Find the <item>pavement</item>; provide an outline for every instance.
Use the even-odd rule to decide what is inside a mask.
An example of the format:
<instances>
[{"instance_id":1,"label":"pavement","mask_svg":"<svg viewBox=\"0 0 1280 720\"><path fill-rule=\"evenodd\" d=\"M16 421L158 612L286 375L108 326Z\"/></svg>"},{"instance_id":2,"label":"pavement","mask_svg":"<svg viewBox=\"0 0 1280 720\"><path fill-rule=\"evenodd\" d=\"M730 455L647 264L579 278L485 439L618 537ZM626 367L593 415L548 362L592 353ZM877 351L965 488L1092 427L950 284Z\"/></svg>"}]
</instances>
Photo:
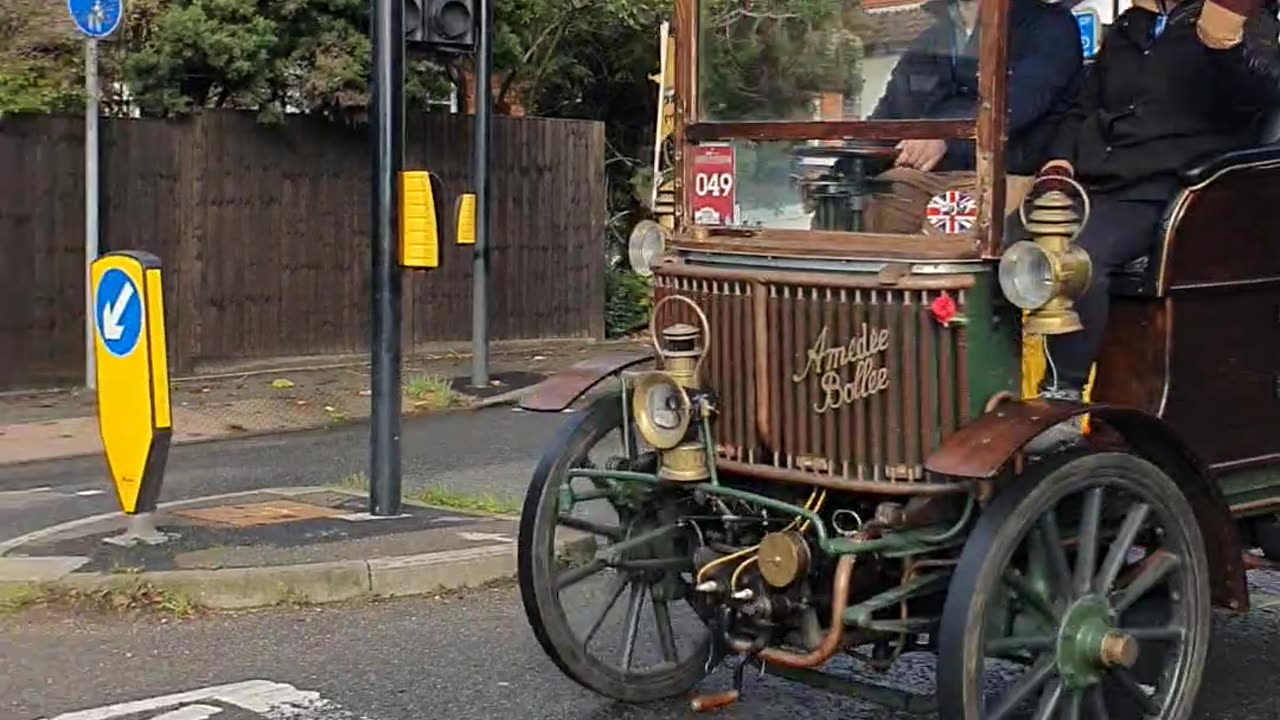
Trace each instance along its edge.
<instances>
[{"instance_id":1,"label":"pavement","mask_svg":"<svg viewBox=\"0 0 1280 720\"><path fill-rule=\"evenodd\" d=\"M0 543L0 589L7 585L28 591L49 588L134 592L140 587L180 594L183 603L199 608L236 609L292 602L327 603L369 596L395 597L477 586L513 577L516 517L460 511L407 500L396 517L371 517L366 495L343 488L270 488L169 503L152 516L160 543L117 544L124 522L118 513L90 516Z\"/></svg>"},{"instance_id":2,"label":"pavement","mask_svg":"<svg viewBox=\"0 0 1280 720\"><path fill-rule=\"evenodd\" d=\"M174 379L171 384L175 445L341 425L364 420L370 413L369 368L367 362L350 358L306 358L217 367L200 376ZM457 351L409 354L403 361L402 406L406 416L470 409L510 401L554 371L603 351L640 347L635 340L614 341L565 340L496 342L491 353L489 386L475 389L470 386L470 355ZM102 454L94 392L81 388L0 393L0 466L63 458Z\"/></svg>"},{"instance_id":3,"label":"pavement","mask_svg":"<svg viewBox=\"0 0 1280 720\"><path fill-rule=\"evenodd\" d=\"M103 541L125 529L102 457L73 458L0 467L0 585L48 583L98 587L142 582L179 591L203 606L226 608L271 605L287 598L329 603L367 595L390 596L472 586L512 576L516 523L514 517L538 457L566 416L529 413L498 405L473 411L406 418L402 427L404 518L370 519L367 498L368 428L354 425L303 432L174 447L169 460L155 525L177 538L162 545L121 548Z\"/></svg>"}]
</instances>

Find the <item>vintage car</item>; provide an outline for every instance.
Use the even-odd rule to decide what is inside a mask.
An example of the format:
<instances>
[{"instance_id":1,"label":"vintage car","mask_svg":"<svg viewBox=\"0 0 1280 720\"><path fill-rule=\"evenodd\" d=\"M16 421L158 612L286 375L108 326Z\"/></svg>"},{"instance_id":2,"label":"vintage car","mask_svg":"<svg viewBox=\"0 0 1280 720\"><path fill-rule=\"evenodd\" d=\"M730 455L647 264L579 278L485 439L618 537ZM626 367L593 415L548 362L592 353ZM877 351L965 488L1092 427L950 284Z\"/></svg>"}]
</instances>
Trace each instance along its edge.
<instances>
[{"instance_id":1,"label":"vintage car","mask_svg":"<svg viewBox=\"0 0 1280 720\"><path fill-rule=\"evenodd\" d=\"M1006 172L1007 0L981 0L977 115L941 119L881 118L874 109L901 55L929 24L919 7L823 0L675 0L675 227L641 222L632 239L632 264L653 279L652 353L604 355L547 380L522 404L526 410L570 413L533 475L522 513L517 563L525 610L543 649L567 676L597 693L628 703L690 694L695 711L722 707L749 693L748 674L771 673L818 688L955 720L1019 717L1188 718L1199 690L1214 609L1249 611L1245 571L1278 558L1280 420L1280 256L1267 243L1279 226L1280 152L1265 129L1256 146L1189 166L1150 252L1111 278L1112 312L1088 403L1029 398L1024 351L1042 336L1079 330L1072 302L1094 269L1073 240L1090 213L1085 191L1043 188ZM891 168L897 141L910 138L953 140L971 167L902 177ZM1084 442L1034 456L1026 445L1056 423L1088 415ZM732 688L699 687L722 661L735 666ZM892 667L926 668L932 682L904 685ZM1003 227L1021 212L1026 238L1007 246Z\"/></svg>"}]
</instances>

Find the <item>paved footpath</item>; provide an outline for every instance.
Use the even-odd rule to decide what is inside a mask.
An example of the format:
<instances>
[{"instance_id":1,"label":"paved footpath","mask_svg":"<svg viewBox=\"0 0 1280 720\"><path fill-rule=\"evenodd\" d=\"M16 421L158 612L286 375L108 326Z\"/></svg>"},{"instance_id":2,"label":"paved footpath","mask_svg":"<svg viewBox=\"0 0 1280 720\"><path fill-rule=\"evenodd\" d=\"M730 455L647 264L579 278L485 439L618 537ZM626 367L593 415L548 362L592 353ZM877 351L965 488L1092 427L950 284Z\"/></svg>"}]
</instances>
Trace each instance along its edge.
<instances>
[{"instance_id":1,"label":"paved footpath","mask_svg":"<svg viewBox=\"0 0 1280 720\"><path fill-rule=\"evenodd\" d=\"M626 707L593 696L564 678L544 656L527 627L516 590L503 587L439 599L419 598L349 606L234 613L183 621L32 614L0 620L0 716L8 720L344 720L692 720L682 699L645 707ZM1273 720L1280 715L1280 694L1273 679L1280 670L1280 617L1274 609L1239 618L1219 618L1196 720ZM749 720L801 717L817 720L904 720L908 717L768 678L750 680L747 698L718 717ZM705 682L706 689L721 689L729 683L724 669Z\"/></svg>"}]
</instances>

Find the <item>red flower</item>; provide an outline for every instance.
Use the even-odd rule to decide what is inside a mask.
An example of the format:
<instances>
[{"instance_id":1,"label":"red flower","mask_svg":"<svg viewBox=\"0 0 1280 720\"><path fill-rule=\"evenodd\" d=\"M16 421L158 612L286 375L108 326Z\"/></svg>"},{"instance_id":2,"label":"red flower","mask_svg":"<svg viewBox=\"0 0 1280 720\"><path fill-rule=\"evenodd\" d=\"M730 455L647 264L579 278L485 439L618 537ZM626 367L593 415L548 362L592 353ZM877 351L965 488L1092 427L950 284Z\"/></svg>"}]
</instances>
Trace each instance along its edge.
<instances>
[{"instance_id":1,"label":"red flower","mask_svg":"<svg viewBox=\"0 0 1280 720\"><path fill-rule=\"evenodd\" d=\"M951 296L948 293L944 292L930 304L930 310L936 320L944 326L949 327L953 322L963 324L965 318L957 315L957 305Z\"/></svg>"}]
</instances>

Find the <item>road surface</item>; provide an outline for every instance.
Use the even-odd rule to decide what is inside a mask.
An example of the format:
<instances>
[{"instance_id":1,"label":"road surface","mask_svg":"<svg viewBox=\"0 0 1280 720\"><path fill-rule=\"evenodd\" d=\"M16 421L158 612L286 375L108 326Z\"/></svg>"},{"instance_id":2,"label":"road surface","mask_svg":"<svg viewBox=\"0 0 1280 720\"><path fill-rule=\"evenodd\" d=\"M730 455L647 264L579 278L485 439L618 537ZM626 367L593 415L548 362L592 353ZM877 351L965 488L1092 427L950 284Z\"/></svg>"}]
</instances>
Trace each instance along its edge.
<instances>
[{"instance_id":1,"label":"road surface","mask_svg":"<svg viewBox=\"0 0 1280 720\"><path fill-rule=\"evenodd\" d=\"M276 610L184 620L67 617L42 613L0 620L0 717L13 720L56 718L60 720L360 720L668 720L694 718L681 700L644 707L622 706L589 694L559 674L543 654L527 627L516 590L505 586L446 599L416 599L320 609ZM1280 615L1268 609L1246 617L1220 618L1196 718L1203 720L1273 720L1280 715L1280 694L1274 677L1280 670ZM817 720L898 720L905 717L767 677L749 681L747 698L719 717L759 720L795 717ZM245 710L245 697L269 698L274 693L283 706ZM707 681L707 687L718 690L729 682L723 669Z\"/></svg>"},{"instance_id":2,"label":"road surface","mask_svg":"<svg viewBox=\"0 0 1280 720\"><path fill-rule=\"evenodd\" d=\"M405 487L439 486L456 493L493 495L520 501L540 452L568 415L515 412L506 406L471 412L456 412L404 420L402 443ZM167 501L270 487L332 484L355 472L367 472L369 457L369 429L364 423L331 429L181 446L172 449L160 501ZM118 510L104 461L101 456L0 467L0 542L49 525L85 516Z\"/></svg>"}]
</instances>

